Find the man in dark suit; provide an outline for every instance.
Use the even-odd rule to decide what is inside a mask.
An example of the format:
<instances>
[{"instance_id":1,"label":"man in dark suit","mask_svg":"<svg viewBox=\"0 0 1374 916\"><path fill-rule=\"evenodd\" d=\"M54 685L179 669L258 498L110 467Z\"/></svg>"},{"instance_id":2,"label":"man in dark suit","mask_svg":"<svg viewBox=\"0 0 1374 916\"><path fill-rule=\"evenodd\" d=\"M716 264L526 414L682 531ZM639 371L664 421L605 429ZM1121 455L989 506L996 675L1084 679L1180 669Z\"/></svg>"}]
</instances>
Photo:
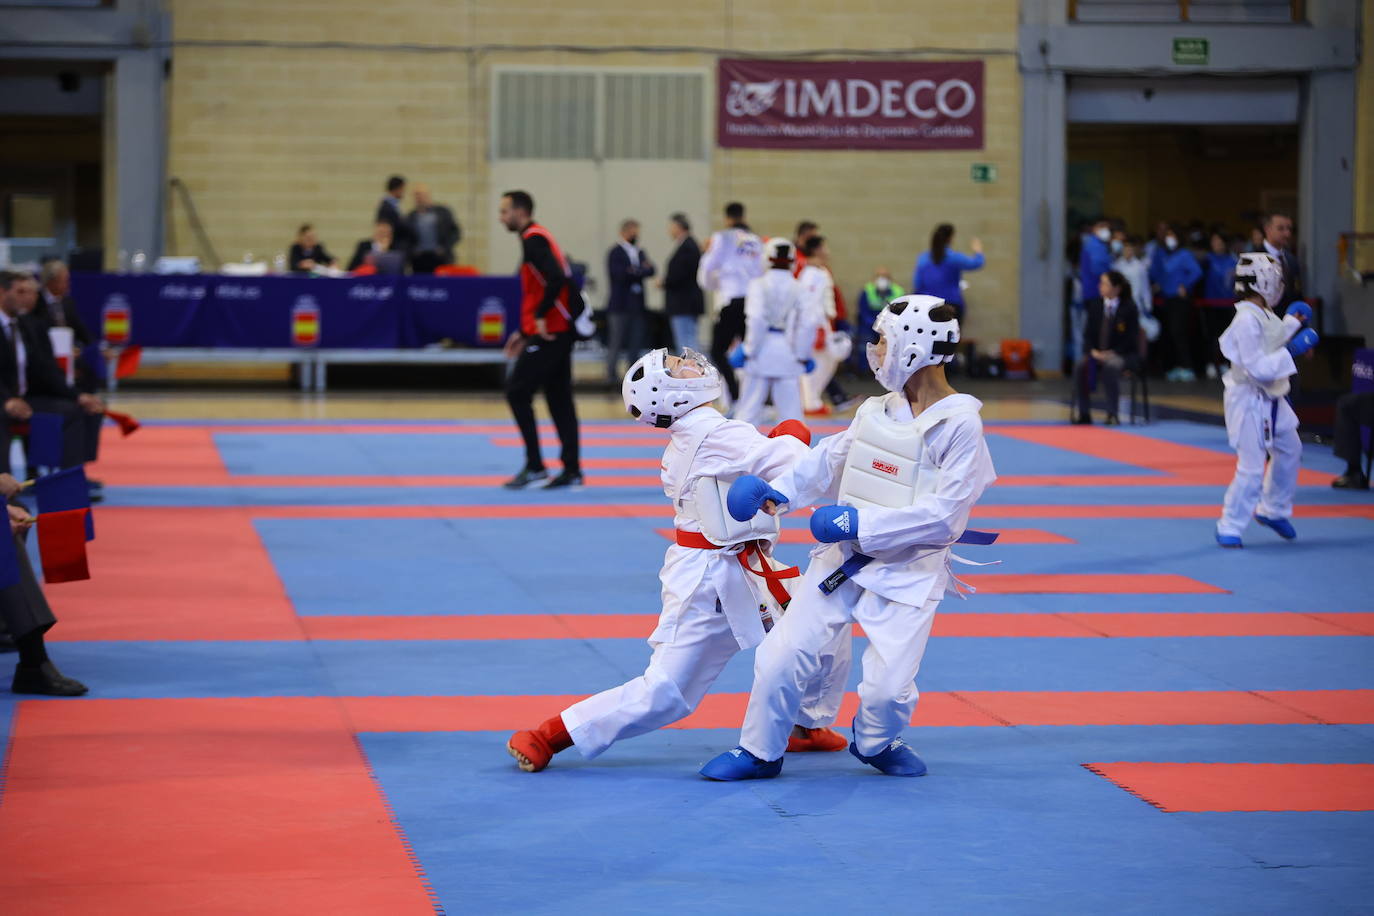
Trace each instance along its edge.
<instances>
[{"instance_id":1,"label":"man in dark suit","mask_svg":"<svg viewBox=\"0 0 1374 916\"><path fill-rule=\"evenodd\" d=\"M29 320L45 332L52 327L67 327L72 329L74 340L76 389L85 392L95 392L99 386L99 380L81 355L83 350L98 341L85 324L70 293L70 273L66 264L56 258L45 262L41 269L39 295L29 315Z\"/></svg>"},{"instance_id":2,"label":"man in dark suit","mask_svg":"<svg viewBox=\"0 0 1374 916\"><path fill-rule=\"evenodd\" d=\"M1118 271L1106 271L1099 279L1098 287L1099 297L1085 303L1087 314L1082 343L1083 357L1076 366L1074 375L1077 413L1074 423L1090 424L1090 394L1096 380L1102 381L1106 400L1107 425L1120 425L1117 411L1120 389L1120 375L1125 369L1138 369L1142 339L1137 308L1132 298L1129 282Z\"/></svg>"},{"instance_id":3,"label":"man in dark suit","mask_svg":"<svg viewBox=\"0 0 1374 916\"><path fill-rule=\"evenodd\" d=\"M1291 248L1294 225L1291 217L1281 212L1268 212L1264 216L1260 225L1264 240L1252 250L1269 254L1277 259L1283 271L1284 292L1275 310L1281 314L1289 304L1301 298L1301 268Z\"/></svg>"},{"instance_id":4,"label":"man in dark suit","mask_svg":"<svg viewBox=\"0 0 1374 916\"><path fill-rule=\"evenodd\" d=\"M103 402L93 394L79 391L68 384L53 355L46 331L22 313L30 311L37 294L37 283L29 275L6 271L0 273L0 442L9 443L11 422L29 422L35 412L57 414L63 417L63 441L61 468L73 467L97 459L99 434L105 408ZM0 472L9 472L9 448L0 448Z\"/></svg>"},{"instance_id":5,"label":"man in dark suit","mask_svg":"<svg viewBox=\"0 0 1374 916\"><path fill-rule=\"evenodd\" d=\"M413 192L415 208L407 217L408 232L413 241L410 254L410 260L413 274L432 274L439 265L454 264L454 248L461 237L461 230L449 207L434 203L427 187L423 185L417 185Z\"/></svg>"},{"instance_id":6,"label":"man in dark suit","mask_svg":"<svg viewBox=\"0 0 1374 916\"><path fill-rule=\"evenodd\" d=\"M86 686L62 674L51 661L46 650L44 635L57 621L46 600L29 560L25 540L34 520L21 506L10 504L8 508L9 531L0 535L13 537L15 543L19 580L16 584L0 589L0 621L7 638L20 657L11 684L14 693L58 696L78 696L87 693ZM8 501L20 491L20 483L8 473L0 473L0 496Z\"/></svg>"},{"instance_id":7,"label":"man in dark suit","mask_svg":"<svg viewBox=\"0 0 1374 916\"><path fill-rule=\"evenodd\" d=\"M391 225L382 219L375 224L372 236L359 241L348 264L347 271L352 272L366 266L375 269L377 257L394 251L393 242L393 231Z\"/></svg>"},{"instance_id":8,"label":"man in dark suit","mask_svg":"<svg viewBox=\"0 0 1374 916\"><path fill-rule=\"evenodd\" d=\"M669 233L676 245L659 285L665 291L665 311L669 318L674 345L680 351L685 348L699 350L698 332L700 317L704 312L704 297L696 278L701 252L698 244L691 234L691 226L685 214L675 212L669 219Z\"/></svg>"},{"instance_id":9,"label":"man in dark suit","mask_svg":"<svg viewBox=\"0 0 1374 916\"><path fill-rule=\"evenodd\" d=\"M637 245L639 225L634 219L628 219L621 223L619 240L607 253L607 271L610 290L607 307L608 319L607 378L611 386L618 389L623 377L618 368L618 360L622 351L627 355L627 362L633 363L642 347L646 313L644 279L654 275L656 269L646 253Z\"/></svg>"},{"instance_id":10,"label":"man in dark suit","mask_svg":"<svg viewBox=\"0 0 1374 916\"><path fill-rule=\"evenodd\" d=\"M379 202L374 222L386 222L392 228L392 250L408 252L413 241L408 223L400 208L405 194L406 182L404 176L392 175L386 183L386 193Z\"/></svg>"}]
</instances>

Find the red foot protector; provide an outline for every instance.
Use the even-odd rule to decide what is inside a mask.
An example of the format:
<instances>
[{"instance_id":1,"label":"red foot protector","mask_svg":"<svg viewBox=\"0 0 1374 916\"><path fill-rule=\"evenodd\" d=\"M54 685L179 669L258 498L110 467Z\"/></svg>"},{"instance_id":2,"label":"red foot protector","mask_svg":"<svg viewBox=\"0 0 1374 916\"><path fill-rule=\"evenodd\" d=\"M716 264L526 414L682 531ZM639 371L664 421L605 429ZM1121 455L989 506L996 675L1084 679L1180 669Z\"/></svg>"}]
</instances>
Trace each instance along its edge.
<instances>
[{"instance_id":1,"label":"red foot protector","mask_svg":"<svg viewBox=\"0 0 1374 916\"><path fill-rule=\"evenodd\" d=\"M1083 764L1086 768L1165 812L1326 811L1374 811L1374 764L1172 763L1115 762Z\"/></svg>"}]
</instances>

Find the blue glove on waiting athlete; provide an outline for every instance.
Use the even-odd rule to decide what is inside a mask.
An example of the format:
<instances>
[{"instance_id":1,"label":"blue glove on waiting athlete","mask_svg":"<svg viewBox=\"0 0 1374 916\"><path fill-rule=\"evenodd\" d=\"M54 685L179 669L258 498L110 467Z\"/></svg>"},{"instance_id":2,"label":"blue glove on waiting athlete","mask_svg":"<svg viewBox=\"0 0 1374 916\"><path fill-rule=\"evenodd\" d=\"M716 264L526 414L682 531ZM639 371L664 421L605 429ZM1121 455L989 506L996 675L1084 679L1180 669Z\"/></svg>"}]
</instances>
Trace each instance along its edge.
<instances>
[{"instance_id":1,"label":"blue glove on waiting athlete","mask_svg":"<svg viewBox=\"0 0 1374 916\"><path fill-rule=\"evenodd\" d=\"M730 366L735 369L741 369L745 366L747 359L742 342L734 348L728 355L728 361Z\"/></svg>"},{"instance_id":2,"label":"blue glove on waiting athlete","mask_svg":"<svg viewBox=\"0 0 1374 916\"><path fill-rule=\"evenodd\" d=\"M1296 317L1305 324L1309 323L1313 317L1313 310L1306 302L1298 300L1290 304L1286 311L1286 315Z\"/></svg>"},{"instance_id":3,"label":"blue glove on waiting athlete","mask_svg":"<svg viewBox=\"0 0 1374 916\"><path fill-rule=\"evenodd\" d=\"M814 371L816 365L814 359L809 358L804 361L803 366L805 372L809 374Z\"/></svg>"},{"instance_id":4,"label":"blue glove on waiting athlete","mask_svg":"<svg viewBox=\"0 0 1374 916\"><path fill-rule=\"evenodd\" d=\"M1310 328L1303 328L1288 341L1286 348L1294 357L1298 357L1314 348L1319 343L1319 336L1316 331Z\"/></svg>"},{"instance_id":5,"label":"blue glove on waiting athlete","mask_svg":"<svg viewBox=\"0 0 1374 916\"><path fill-rule=\"evenodd\" d=\"M751 519L762 509L766 501L782 504L789 502L788 497L769 486L763 478L751 474L740 477L733 482L728 492L726 502L729 513L737 521L743 522Z\"/></svg>"},{"instance_id":6,"label":"blue glove on waiting athlete","mask_svg":"<svg viewBox=\"0 0 1374 916\"><path fill-rule=\"evenodd\" d=\"M824 543L833 543L848 540L853 540L859 538L859 521L857 508L833 505L815 509L810 519L810 529L817 541Z\"/></svg>"}]
</instances>

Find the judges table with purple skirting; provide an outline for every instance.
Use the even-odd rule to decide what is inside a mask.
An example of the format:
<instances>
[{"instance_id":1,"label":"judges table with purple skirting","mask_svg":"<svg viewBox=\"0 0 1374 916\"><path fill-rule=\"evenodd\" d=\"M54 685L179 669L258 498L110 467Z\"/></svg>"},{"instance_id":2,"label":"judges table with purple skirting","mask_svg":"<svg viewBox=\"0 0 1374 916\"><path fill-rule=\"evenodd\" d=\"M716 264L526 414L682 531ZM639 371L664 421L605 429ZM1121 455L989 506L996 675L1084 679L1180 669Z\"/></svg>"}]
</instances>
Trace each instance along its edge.
<instances>
[{"instance_id":1,"label":"judges table with purple skirting","mask_svg":"<svg viewBox=\"0 0 1374 916\"><path fill-rule=\"evenodd\" d=\"M185 362L261 362L302 364L302 386L324 390L327 363L419 363L474 364L502 362L501 343L518 322L519 280L513 276L487 277L384 276L331 278L289 276L155 275L77 273L72 277L72 296L92 332L114 346L142 346L145 365Z\"/></svg>"}]
</instances>

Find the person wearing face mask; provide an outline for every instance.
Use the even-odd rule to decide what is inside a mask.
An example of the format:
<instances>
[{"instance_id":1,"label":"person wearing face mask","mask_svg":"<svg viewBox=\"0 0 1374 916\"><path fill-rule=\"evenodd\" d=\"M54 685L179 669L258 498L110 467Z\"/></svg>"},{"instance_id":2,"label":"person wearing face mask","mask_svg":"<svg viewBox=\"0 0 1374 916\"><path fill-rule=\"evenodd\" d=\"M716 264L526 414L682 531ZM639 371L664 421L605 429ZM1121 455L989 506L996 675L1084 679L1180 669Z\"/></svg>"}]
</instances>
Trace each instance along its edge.
<instances>
[{"instance_id":1,"label":"person wearing face mask","mask_svg":"<svg viewBox=\"0 0 1374 916\"><path fill-rule=\"evenodd\" d=\"M1113 257L1110 245L1112 234L1110 222L1103 216L1095 221L1089 234L1084 238L1079 260L1079 275L1084 303L1092 298L1098 287L1098 282L1101 275L1110 269Z\"/></svg>"},{"instance_id":2,"label":"person wearing face mask","mask_svg":"<svg viewBox=\"0 0 1374 916\"><path fill-rule=\"evenodd\" d=\"M1252 518L1288 541L1297 537L1290 519L1302 452L1297 417L1287 399L1291 376L1298 372L1294 359L1314 348L1320 340L1316 331L1307 326L1314 314L1305 302L1295 301L1288 305L1282 318L1278 314L1285 293L1282 265L1269 253L1247 253L1241 256L1235 272L1235 316L1219 340L1222 353L1231 364L1224 378L1224 412L1229 444L1237 451L1236 471L1225 495L1222 513L1216 525L1216 542L1224 548L1242 548L1242 535Z\"/></svg>"},{"instance_id":3,"label":"person wearing face mask","mask_svg":"<svg viewBox=\"0 0 1374 916\"><path fill-rule=\"evenodd\" d=\"M627 218L621 223L619 240L608 251L606 264L609 283L609 295L607 304L608 334L606 361L607 381L612 387L620 382L618 367L620 354L625 353L628 362L634 361L641 351L646 320L645 279L655 274L657 268L638 244L639 222Z\"/></svg>"},{"instance_id":4,"label":"person wearing face mask","mask_svg":"<svg viewBox=\"0 0 1374 916\"><path fill-rule=\"evenodd\" d=\"M1193 254L1180 245L1177 231L1171 227L1164 240L1165 254L1151 270L1151 280L1164 300L1164 318L1171 347L1169 362L1171 366L1165 377L1171 381L1193 381L1197 379L1194 369L1193 338L1192 289L1202 275L1202 270Z\"/></svg>"},{"instance_id":5,"label":"person wearing face mask","mask_svg":"<svg viewBox=\"0 0 1374 916\"><path fill-rule=\"evenodd\" d=\"M1161 329L1159 321L1153 316L1153 305L1148 263L1139 256L1144 248L1139 237L1128 236L1124 241L1120 256L1113 262L1112 269L1122 275L1129 284L1132 299L1136 306L1140 323L1148 341L1152 343L1159 338Z\"/></svg>"},{"instance_id":6,"label":"person wearing face mask","mask_svg":"<svg viewBox=\"0 0 1374 916\"><path fill-rule=\"evenodd\" d=\"M856 371L862 371L867 366L866 345L877 342L877 335L872 326L877 316L889 302L907 294L900 285L893 282L888 268L880 267L875 271L874 278L865 285L857 298L857 309L854 345L851 362Z\"/></svg>"},{"instance_id":7,"label":"person wearing face mask","mask_svg":"<svg viewBox=\"0 0 1374 916\"><path fill-rule=\"evenodd\" d=\"M541 772L559 752L575 747L584 759L594 759L617 742L653 731L687 716L696 708L726 664L739 652L760 645L790 600L785 584L796 576L796 568L783 568L771 558L781 527L772 515L740 523L730 516L726 502L730 482L741 475L780 475L809 453L810 431L798 420L785 421L765 436L747 422L727 419L710 405L722 395L722 375L700 354L687 349L678 357L657 348L636 361L624 377L622 393L627 411L640 422L667 432L668 439L661 465L663 490L674 510L674 535L660 572L663 611L648 643L653 649L644 674L568 707L535 728L514 733L506 744L508 752L525 772ZM851 635L846 627L826 649L826 661L805 684L806 698L794 717L786 744L789 751L840 751L847 745L843 737L829 728L838 712L850 669ZM607 574L624 575L624 564L613 564Z\"/></svg>"}]
</instances>

